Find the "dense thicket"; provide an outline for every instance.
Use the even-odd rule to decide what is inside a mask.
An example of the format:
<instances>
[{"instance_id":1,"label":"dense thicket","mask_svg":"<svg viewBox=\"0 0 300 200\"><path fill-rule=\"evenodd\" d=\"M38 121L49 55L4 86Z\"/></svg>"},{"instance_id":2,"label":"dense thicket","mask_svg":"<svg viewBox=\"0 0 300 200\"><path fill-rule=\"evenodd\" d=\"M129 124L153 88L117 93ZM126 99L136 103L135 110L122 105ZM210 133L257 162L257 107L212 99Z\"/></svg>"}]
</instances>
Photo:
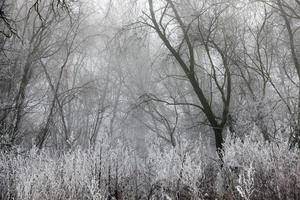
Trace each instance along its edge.
<instances>
[{"instance_id":1,"label":"dense thicket","mask_svg":"<svg viewBox=\"0 0 300 200\"><path fill-rule=\"evenodd\" d=\"M1 152L0 175L0 198L7 199L210 199L300 199L300 163L299 159L300 137L300 2L296 0L133 0L75 0L28 0L1 0L0 5L0 145Z\"/></svg>"}]
</instances>

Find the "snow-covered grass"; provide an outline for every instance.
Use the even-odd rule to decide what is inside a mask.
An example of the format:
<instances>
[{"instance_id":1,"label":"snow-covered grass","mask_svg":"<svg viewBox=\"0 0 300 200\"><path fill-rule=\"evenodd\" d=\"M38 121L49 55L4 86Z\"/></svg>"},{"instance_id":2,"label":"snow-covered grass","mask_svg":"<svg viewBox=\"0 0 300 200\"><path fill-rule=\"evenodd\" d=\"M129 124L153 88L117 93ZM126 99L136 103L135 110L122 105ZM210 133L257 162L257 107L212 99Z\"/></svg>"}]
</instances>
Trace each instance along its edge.
<instances>
[{"instance_id":1,"label":"snow-covered grass","mask_svg":"<svg viewBox=\"0 0 300 200\"><path fill-rule=\"evenodd\" d=\"M95 151L78 149L74 151L57 154L49 151L44 151L37 153L34 149L26 153L2 154L0 165L0 191L3 199L37 200L76 199L107 199L109 195L116 199L201 199L210 198L226 199L300 199L300 173L299 150L290 149L287 141L280 141L272 143L266 143L254 138L247 137L243 140L228 138L225 145L224 164L222 170L217 162L206 158L203 147L198 145L191 147L188 141L183 141L175 148L168 148L162 151L154 145L148 147L148 152L146 157L139 156L131 149L119 142L115 145L102 145Z\"/></svg>"}]
</instances>

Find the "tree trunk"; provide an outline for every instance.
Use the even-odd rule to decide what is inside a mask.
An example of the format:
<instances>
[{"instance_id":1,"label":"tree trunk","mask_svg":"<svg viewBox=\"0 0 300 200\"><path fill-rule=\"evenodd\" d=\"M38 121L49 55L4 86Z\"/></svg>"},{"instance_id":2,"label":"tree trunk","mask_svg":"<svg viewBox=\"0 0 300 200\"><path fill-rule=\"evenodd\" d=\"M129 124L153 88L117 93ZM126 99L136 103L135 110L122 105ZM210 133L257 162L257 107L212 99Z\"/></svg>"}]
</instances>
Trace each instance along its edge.
<instances>
[{"instance_id":1,"label":"tree trunk","mask_svg":"<svg viewBox=\"0 0 300 200\"><path fill-rule=\"evenodd\" d=\"M214 127L213 129L215 137L215 144L217 153L221 161L222 163L223 161L223 145L224 141L222 133L224 128L222 127Z\"/></svg>"}]
</instances>

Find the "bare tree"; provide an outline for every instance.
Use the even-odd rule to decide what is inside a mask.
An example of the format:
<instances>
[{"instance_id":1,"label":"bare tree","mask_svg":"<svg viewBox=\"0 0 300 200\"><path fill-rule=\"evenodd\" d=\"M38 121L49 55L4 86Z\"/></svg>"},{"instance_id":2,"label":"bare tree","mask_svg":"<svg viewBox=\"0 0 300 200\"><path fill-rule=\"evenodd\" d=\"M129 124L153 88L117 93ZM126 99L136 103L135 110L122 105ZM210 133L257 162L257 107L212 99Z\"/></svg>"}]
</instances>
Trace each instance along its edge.
<instances>
[{"instance_id":1,"label":"bare tree","mask_svg":"<svg viewBox=\"0 0 300 200\"><path fill-rule=\"evenodd\" d=\"M200 14L189 21L191 22L186 22L185 18L181 16L178 10L178 4L170 0L166 1L161 9L162 11L158 19L157 18L156 10L154 8L154 4L152 0L148 0L150 15L145 15L150 19L151 24L144 22L149 26L154 29L159 37L178 63L192 87L200 103L198 107L202 110L214 132L216 149L221 160L222 160L222 146L224 141L222 133L227 121L228 117L231 93L231 73L229 68L230 62L229 55L230 57L230 41L225 37L225 44L223 48L212 35L218 18L226 8L218 11L215 16L216 16L215 20L212 20L211 26L207 30L203 30L200 24L201 20ZM199 67L195 54L197 47L194 40L191 26L195 25L194 21L198 22L198 37L207 54L212 72L211 76L219 93L221 94L221 99L223 107L221 115L219 117L213 110L210 97L206 95L199 81L199 75L197 75L197 67ZM177 47L172 44L171 38L168 34L169 31L174 31L174 29L170 29L170 24L174 27L178 27L181 32L182 38ZM223 72L221 76L223 77L223 83L220 83L219 76L220 76L217 72L217 67L212 58L210 50L214 50L220 57L222 62ZM186 45L186 49L183 49L184 45ZM169 20L165 20L168 16Z\"/></svg>"},{"instance_id":2,"label":"bare tree","mask_svg":"<svg viewBox=\"0 0 300 200\"><path fill-rule=\"evenodd\" d=\"M297 143L299 147L300 141L299 137L300 133L300 128L299 124L300 118L300 99L299 101L300 93L299 81L300 75L300 71L299 50L297 42L298 40L299 25L298 25L300 18L299 10L300 6L300 2L297 0L276 0L266 1L258 0L265 5L270 7L282 20L277 22L277 26L283 26L286 33L285 38L280 38L284 41L286 41L289 54L291 62L292 62L297 75L298 80L296 81L291 78L286 71L286 67L283 63L283 70L287 76L290 81L298 87L298 98L296 107L298 109L295 113L293 110L290 102L282 97L279 92L275 87L276 86L269 75L268 78L271 84L275 89L277 93L283 101L287 107L292 116L293 126L294 130L291 135L291 146L293 146Z\"/></svg>"}]
</instances>

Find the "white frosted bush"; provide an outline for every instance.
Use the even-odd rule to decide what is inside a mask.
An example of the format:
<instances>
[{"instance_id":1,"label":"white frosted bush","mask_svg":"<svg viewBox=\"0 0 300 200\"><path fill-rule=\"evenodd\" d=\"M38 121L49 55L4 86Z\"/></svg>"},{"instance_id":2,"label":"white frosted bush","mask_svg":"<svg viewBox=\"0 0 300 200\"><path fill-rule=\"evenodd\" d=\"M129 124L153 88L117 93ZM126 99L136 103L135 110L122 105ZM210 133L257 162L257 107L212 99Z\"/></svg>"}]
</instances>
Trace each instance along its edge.
<instances>
[{"instance_id":1,"label":"white frosted bush","mask_svg":"<svg viewBox=\"0 0 300 200\"><path fill-rule=\"evenodd\" d=\"M246 200L250 200L252 195L254 191L254 175L255 171L253 165L251 164L249 168L246 170L241 172L239 176L238 185L236 188L241 196Z\"/></svg>"},{"instance_id":2,"label":"white frosted bush","mask_svg":"<svg viewBox=\"0 0 300 200\"><path fill-rule=\"evenodd\" d=\"M279 139L275 142L266 142L258 138L259 133L253 131L251 136L245 137L244 142L239 139L228 138L225 144L224 166L229 169L235 169L237 174L239 172L239 184L237 187L240 194L245 190L242 185L248 185L249 188L249 183L246 183L246 180L251 178L246 174L250 171L254 172L251 176L254 180L255 189L259 192L255 194L262 193L267 194L269 191L269 196L264 198L268 198L275 195L280 198L283 195L288 195L289 193L293 193L294 189L299 191L300 175L299 173L300 169L300 154L299 149L291 149L287 140ZM249 196L244 199L250 198Z\"/></svg>"},{"instance_id":3,"label":"white frosted bush","mask_svg":"<svg viewBox=\"0 0 300 200\"><path fill-rule=\"evenodd\" d=\"M300 173L299 150L291 148L286 140L277 140L277 142L264 142L256 131L252 131L253 134L243 140L228 137L224 146L224 164L222 170L215 160L207 157L205 146L200 143L193 145L187 140L179 140L175 148L169 145L161 147L162 143L148 141L148 154L144 157L140 156L132 149L117 140L113 146L109 141L105 141L94 150L86 149L79 149L72 151L58 154L54 154L48 151L43 151L39 153L34 149L27 153L12 154L1 154L0 174L2 198L9 195L17 200L60 199L64 200L79 199L105 199L110 195L119 195L118 199L150 199L160 199L167 196L173 199L180 198L185 199L192 198L196 199L207 198L222 198L228 194L231 198L258 199L268 199L281 198L292 199L298 195L295 191L299 191Z\"/></svg>"}]
</instances>

